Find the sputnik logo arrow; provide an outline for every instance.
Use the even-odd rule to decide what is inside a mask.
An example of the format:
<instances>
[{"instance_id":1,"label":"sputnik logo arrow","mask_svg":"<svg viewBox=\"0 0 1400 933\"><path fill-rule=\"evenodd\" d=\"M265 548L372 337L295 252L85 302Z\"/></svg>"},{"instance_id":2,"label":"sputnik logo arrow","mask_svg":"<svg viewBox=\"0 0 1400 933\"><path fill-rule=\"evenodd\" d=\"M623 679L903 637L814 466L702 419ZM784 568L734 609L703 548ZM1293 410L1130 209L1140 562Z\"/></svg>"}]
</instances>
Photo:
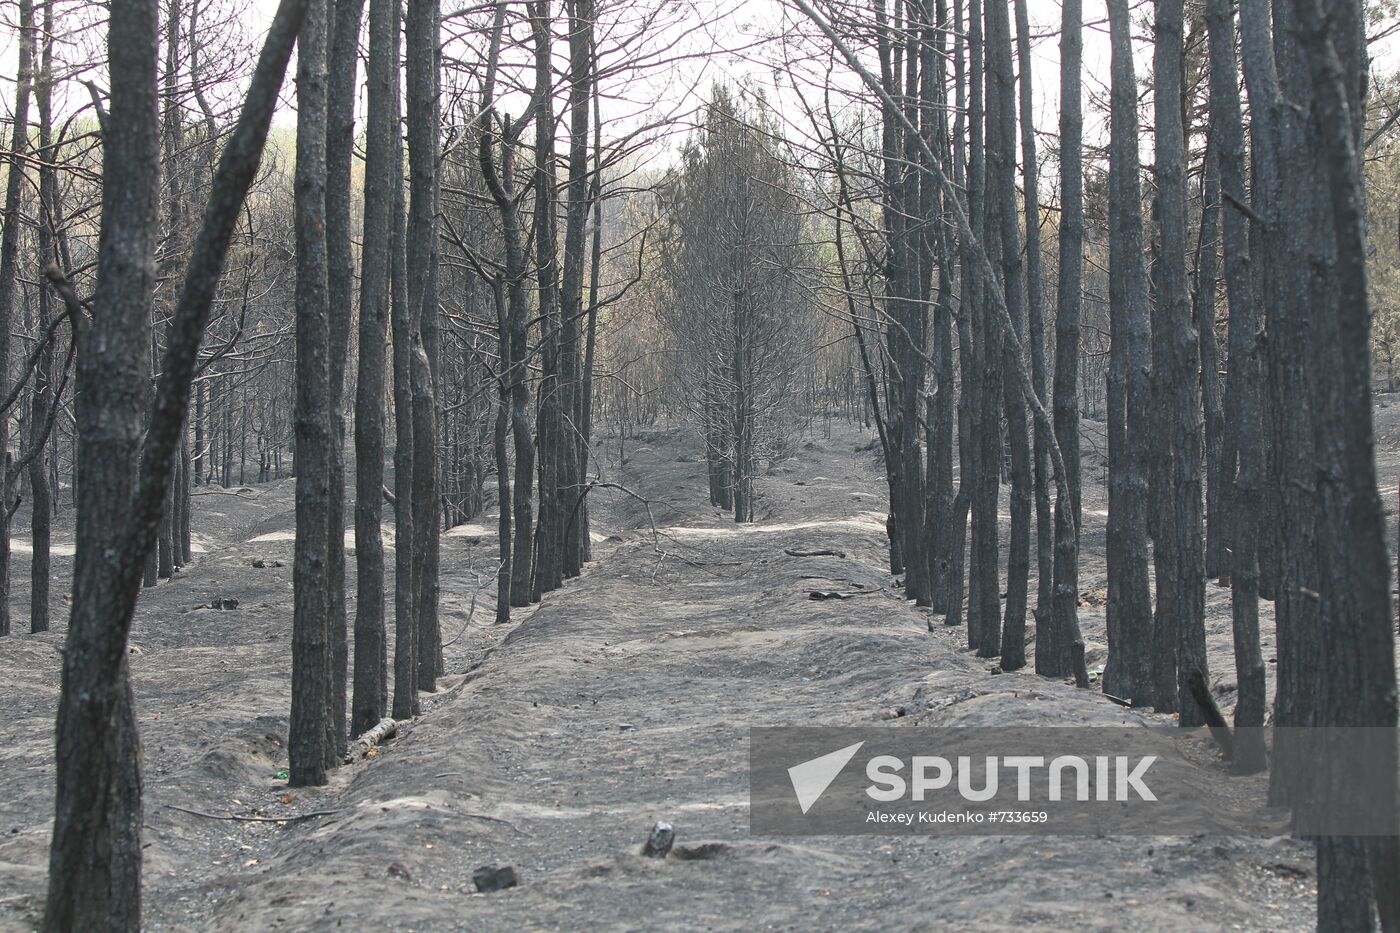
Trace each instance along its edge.
<instances>
[{"instance_id":1,"label":"sputnik logo arrow","mask_svg":"<svg viewBox=\"0 0 1400 933\"><path fill-rule=\"evenodd\" d=\"M802 812L804 816L821 796L863 745L863 741L809 760L789 768L788 773Z\"/></svg>"}]
</instances>

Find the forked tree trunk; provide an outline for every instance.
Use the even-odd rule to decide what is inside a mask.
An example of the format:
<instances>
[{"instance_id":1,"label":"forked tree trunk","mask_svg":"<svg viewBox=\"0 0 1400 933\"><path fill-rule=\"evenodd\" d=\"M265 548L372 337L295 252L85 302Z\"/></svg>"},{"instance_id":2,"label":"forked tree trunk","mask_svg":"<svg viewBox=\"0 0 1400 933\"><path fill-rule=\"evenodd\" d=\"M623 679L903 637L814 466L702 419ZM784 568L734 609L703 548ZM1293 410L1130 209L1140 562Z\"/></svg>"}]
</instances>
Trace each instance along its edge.
<instances>
[{"instance_id":1,"label":"forked tree trunk","mask_svg":"<svg viewBox=\"0 0 1400 933\"><path fill-rule=\"evenodd\" d=\"M139 453L145 391L159 165L156 101L157 16L153 1L114 4L109 22L110 124L104 139L103 223L98 260L97 314L80 337L77 392L78 450L75 467L78 493L78 530L73 596L57 721L55 813L43 930L56 932L83 929L138 929L140 924L140 783L137 736L127 666L127 640L139 591L143 564L154 545L170 457L179 444L202 337L237 216L257 171L285 68L307 7L306 0L283 0L269 32L237 124L224 149L172 323L154 413L143 456Z\"/></svg>"}]
</instances>

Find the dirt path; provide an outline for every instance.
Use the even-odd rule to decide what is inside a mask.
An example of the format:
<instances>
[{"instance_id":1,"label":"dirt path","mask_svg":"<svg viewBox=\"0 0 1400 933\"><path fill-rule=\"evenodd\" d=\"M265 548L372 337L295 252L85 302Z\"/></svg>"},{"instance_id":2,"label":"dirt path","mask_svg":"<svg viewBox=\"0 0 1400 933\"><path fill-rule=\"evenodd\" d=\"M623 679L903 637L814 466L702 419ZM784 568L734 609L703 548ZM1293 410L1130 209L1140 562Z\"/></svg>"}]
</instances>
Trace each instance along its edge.
<instances>
[{"instance_id":1,"label":"dirt path","mask_svg":"<svg viewBox=\"0 0 1400 933\"><path fill-rule=\"evenodd\" d=\"M852 452L864 438L851 433L809 444L760 484L764 514L755 526L737 529L702 501L702 466L679 434L658 434L630 447L615 476L653 501L651 512L623 495L595 504L599 561L506 631L478 624L491 616L486 602L469 623L466 612L494 546L488 527L461 529L444 540L444 625L450 676L410 731L371 760L339 770L328 789L290 793L275 775L285 764L290 588L290 498L286 490L263 490L257 515L240 514L193 569L143 599L134 660L148 775L147 925L151 929L980 929L1280 930L1312 928L1311 853L1290 840L1087 838L752 837L747 816L747 728L762 725L868 725L905 710L890 726L1009 723L1114 724L1150 721L1096 696L1026 674L996 676L963 649L964 632L936 627L900 599L882 565L885 506L870 454ZM25 929L36 916L45 868L57 635L0 645L3 672L18 680L1 696L0 928ZM168 807L275 816L334 809L333 815L286 825L213 821ZM676 825L677 853L662 862L636 854L649 826L660 818ZM522 876L519 888L487 895L473 893L473 870L508 863ZM226 592L242 600L237 612L178 611ZM811 602L812 588L868 592L843 602ZM790 547L837 549L848 557L786 557ZM254 569L251 557L285 561L284 568Z\"/></svg>"}]
</instances>

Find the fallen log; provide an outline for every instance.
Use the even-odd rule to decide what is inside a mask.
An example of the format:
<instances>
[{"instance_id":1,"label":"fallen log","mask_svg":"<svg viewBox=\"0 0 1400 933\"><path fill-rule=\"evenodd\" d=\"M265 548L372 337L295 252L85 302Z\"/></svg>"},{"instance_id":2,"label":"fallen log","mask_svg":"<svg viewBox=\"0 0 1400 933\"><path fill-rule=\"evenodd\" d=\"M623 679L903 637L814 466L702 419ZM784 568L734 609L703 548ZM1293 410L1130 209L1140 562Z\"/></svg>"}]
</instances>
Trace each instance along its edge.
<instances>
[{"instance_id":1,"label":"fallen log","mask_svg":"<svg viewBox=\"0 0 1400 933\"><path fill-rule=\"evenodd\" d=\"M383 742L397 735L398 727L397 721L389 717L384 717L376 725L359 736L352 742L347 750L345 758L346 763L350 763L368 756L369 752Z\"/></svg>"}]
</instances>

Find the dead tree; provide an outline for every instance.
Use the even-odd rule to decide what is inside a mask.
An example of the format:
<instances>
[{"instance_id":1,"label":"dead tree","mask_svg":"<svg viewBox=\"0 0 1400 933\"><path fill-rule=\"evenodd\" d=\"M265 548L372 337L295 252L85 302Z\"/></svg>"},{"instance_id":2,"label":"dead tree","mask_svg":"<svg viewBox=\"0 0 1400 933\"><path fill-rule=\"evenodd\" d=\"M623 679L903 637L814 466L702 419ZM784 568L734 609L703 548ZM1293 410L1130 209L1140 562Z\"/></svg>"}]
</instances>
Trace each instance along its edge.
<instances>
[{"instance_id":1,"label":"dead tree","mask_svg":"<svg viewBox=\"0 0 1400 933\"><path fill-rule=\"evenodd\" d=\"M22 203L26 183L25 158L30 145L29 105L33 80L34 18L33 0L19 0L18 9L20 35L10 160L6 183L3 221L0 225L0 398L9 396L10 341L13 326ZM10 589L10 522L11 516L8 459L10 420L7 413L0 413L0 453L6 461L0 474L0 637L11 632Z\"/></svg>"},{"instance_id":2,"label":"dead tree","mask_svg":"<svg viewBox=\"0 0 1400 933\"><path fill-rule=\"evenodd\" d=\"M562 581L563 523L559 494L564 422L563 389L561 383L561 327L556 212L555 124L553 102L552 33L551 0L531 0L529 11L534 47L534 74L535 136L533 184L534 192L533 226L542 372L539 389L539 413L536 425L539 481L539 506L535 540L535 565L531 584L531 600L537 602L544 593L558 588Z\"/></svg>"},{"instance_id":3,"label":"dead tree","mask_svg":"<svg viewBox=\"0 0 1400 933\"><path fill-rule=\"evenodd\" d=\"M1034 385L1043 403L1048 405L1046 348L1040 224L1039 170L1034 121L1034 96L1030 25L1026 0L1015 0L1016 33L1025 224L1025 266L1027 305L1027 342ZM1037 596L1034 612L1037 634L1048 623L1053 599L1053 528L1047 439L1038 427L1033 430L1033 488L1036 520L1035 541L1037 573Z\"/></svg>"},{"instance_id":4,"label":"dead tree","mask_svg":"<svg viewBox=\"0 0 1400 933\"><path fill-rule=\"evenodd\" d=\"M395 140L398 132L398 102L395 96L398 50L397 0L370 0L368 34L365 182L357 376L355 409L356 498L355 503L356 583L355 650L351 734L359 735L382 720L388 708L384 546L382 538L385 434L384 405L386 382L385 342L389 311L394 190L401 184L396 172Z\"/></svg>"},{"instance_id":5,"label":"dead tree","mask_svg":"<svg viewBox=\"0 0 1400 933\"><path fill-rule=\"evenodd\" d=\"M345 532L344 397L350 330L354 301L354 269L351 238L352 191L351 174L354 140L354 108L360 31L364 0L333 0L328 67L326 151L326 244L328 267L328 404L330 423L330 441L328 454L327 553L328 624L331 653L329 720L332 744L338 759L343 759L347 746L347 709L348 643L345 574Z\"/></svg>"},{"instance_id":6,"label":"dead tree","mask_svg":"<svg viewBox=\"0 0 1400 933\"><path fill-rule=\"evenodd\" d=\"M1241 116L1233 4L1228 0L1210 0L1207 6L1210 64L1211 147L1218 170L1221 195L1232 200L1221 209L1222 244L1229 327L1229 366L1226 397L1226 416L1238 466L1229 495L1229 558L1235 662L1238 690L1234 723L1241 732L1235 745L1234 768L1244 773L1254 773L1266 766L1262 731L1265 709L1265 670L1260 646L1258 599L1257 509L1259 488L1264 482L1260 352L1247 220L1239 206L1246 204L1244 143Z\"/></svg>"},{"instance_id":7,"label":"dead tree","mask_svg":"<svg viewBox=\"0 0 1400 933\"><path fill-rule=\"evenodd\" d=\"M1112 59L1110 172L1110 298L1112 346L1108 387L1109 451L1109 498L1107 540L1108 588L1107 613L1109 656L1104 674L1104 690L1140 705L1152 702L1152 604L1148 577L1147 536L1150 376L1150 337L1147 281L1144 258L1138 143L1137 87L1132 57L1129 12L1126 0L1109 0Z\"/></svg>"},{"instance_id":8,"label":"dead tree","mask_svg":"<svg viewBox=\"0 0 1400 933\"><path fill-rule=\"evenodd\" d=\"M256 173L287 62L307 8L306 0L284 0L269 30L239 120L223 151L171 325L151 430L141 435L158 189L159 143L156 82L157 18L154 1L115 4L108 25L110 100L104 146L103 215L92 320L74 306L68 310L83 320L77 368L78 465L78 532L73 595L57 722L55 814L43 930L139 928L141 841L139 747L127 667L127 642L146 556L153 549L172 456L182 435L199 348L236 220Z\"/></svg>"},{"instance_id":9,"label":"dead tree","mask_svg":"<svg viewBox=\"0 0 1400 933\"><path fill-rule=\"evenodd\" d=\"M1036 673L1061 678L1071 672L1069 631L1075 626L1078 601L1078 529L1081 523L1079 433L1080 408L1079 387L1080 326L1084 256L1084 216L1082 150L1082 96L1081 77L1083 17L1081 0L1068 0L1063 4L1060 58L1060 192L1059 261L1055 331L1056 344L1053 405L1055 437L1063 456L1071 498L1058 498L1055 506L1054 595L1052 622L1043 633L1037 628Z\"/></svg>"},{"instance_id":10,"label":"dead tree","mask_svg":"<svg viewBox=\"0 0 1400 933\"><path fill-rule=\"evenodd\" d=\"M1154 80L1155 170L1159 211L1158 302L1154 326L1154 376L1164 408L1156 419L1158 430L1171 440L1164 446L1165 462L1159 462L1155 529L1156 611L1153 629L1154 691L1158 710L1178 712L1182 727L1203 725L1201 710L1191 699L1189 677L1196 671L1208 680L1204 623L1205 584L1203 547L1202 418L1199 366L1199 338L1190 314L1185 251L1188 235L1186 184L1186 145L1183 117L1184 32L1182 0L1161 0L1155 6L1154 37Z\"/></svg>"},{"instance_id":11,"label":"dead tree","mask_svg":"<svg viewBox=\"0 0 1400 933\"><path fill-rule=\"evenodd\" d=\"M295 191L297 265L296 288L296 528L294 582L292 704L288 750L291 786L323 785L336 758L328 721L331 704L331 669L329 564L330 447L333 443L330 411L328 266L326 224L327 57L331 24L329 0L313 0L298 42L297 94L298 106Z\"/></svg>"},{"instance_id":12,"label":"dead tree","mask_svg":"<svg viewBox=\"0 0 1400 933\"><path fill-rule=\"evenodd\" d=\"M48 631L50 618L51 528L54 509L51 473L54 464L49 445L49 431L58 403L52 383L55 353L53 339L45 337L53 320L52 293L42 285L38 291L37 337L42 343L33 369L28 446L32 546L31 569L30 632ZM63 267L57 246L57 225L61 218L56 160L58 152L53 140L52 94L54 82L53 53L53 0L44 0L39 69L33 88L39 120L39 187L38 244L41 267L53 263Z\"/></svg>"},{"instance_id":13,"label":"dead tree","mask_svg":"<svg viewBox=\"0 0 1400 933\"><path fill-rule=\"evenodd\" d=\"M525 288L527 273L520 200L523 195L515 180L515 154L523 124L512 123L509 118L499 120L494 110L494 56L499 52L504 6L498 2L484 94L483 124L478 153L484 181L501 218L506 304L507 356L501 358L502 377L510 384L510 426L515 454L511 505L513 530L509 606L518 607L530 605L533 564L533 511L534 453L529 414L530 390L529 384L528 299ZM499 141L500 161L498 169L495 151Z\"/></svg>"},{"instance_id":14,"label":"dead tree","mask_svg":"<svg viewBox=\"0 0 1400 933\"><path fill-rule=\"evenodd\" d=\"M413 429L413 487L411 499L401 501L400 509L413 508L417 675L419 689L432 691L441 668L441 639L438 621L438 576L440 520L438 446L438 375L440 368L438 289L439 261L439 191L440 53L438 0L415 0L409 3L405 25L407 133L410 186L407 242L408 312L416 323L420 340L413 354L411 381Z\"/></svg>"},{"instance_id":15,"label":"dead tree","mask_svg":"<svg viewBox=\"0 0 1400 933\"><path fill-rule=\"evenodd\" d=\"M564 255L562 268L559 355L561 406L566 416L562 424L562 457L558 481L561 514L568 516L563 546L562 573L566 578L578 575L586 555L589 533L585 491L586 440L583 429L586 420L583 409L593 401L583 393L583 378L580 369L588 217L593 186L590 182L589 143L590 109L594 104L593 34L594 0L569 0L569 145L565 205Z\"/></svg>"},{"instance_id":16,"label":"dead tree","mask_svg":"<svg viewBox=\"0 0 1400 933\"><path fill-rule=\"evenodd\" d=\"M1001 388L1002 336L992 320L988 296L999 284L987 276L967 242L963 247L969 253L963 279L970 303L963 313L972 319L976 366L970 375L964 371L964 387L974 383L971 437L974 446L970 501L971 522L967 645L985 656L999 654L1001 617L999 562L1000 558L997 498L1001 471ZM998 253L999 233L987 194L994 183L987 166L992 104L986 90L983 2L968 0L969 87L969 178L967 199L972 235L982 241L990 259Z\"/></svg>"},{"instance_id":17,"label":"dead tree","mask_svg":"<svg viewBox=\"0 0 1400 933\"><path fill-rule=\"evenodd\" d=\"M1026 403L1019 386L1020 373L1029 363L1011 354L1024 354L1027 327L1025 266L1022 259L1020 223L1016 200L1016 97L1012 71L1012 47L1007 3L987 3L989 150L988 198L992 200L999 238L1004 293L1015 339L1006 341L1000 366L1011 464L1010 521L1005 615L1000 641L988 636L979 650L979 656L999 656L1004 670L1017 670L1025 665L1025 638L1033 499L1031 455Z\"/></svg>"},{"instance_id":18,"label":"dead tree","mask_svg":"<svg viewBox=\"0 0 1400 933\"><path fill-rule=\"evenodd\" d=\"M1362 149L1367 68L1364 5L1358 0L1323 5L1315 0L1295 0L1292 16L1275 26L1285 39L1285 86L1300 91L1310 107L1303 114L1306 149L1291 156L1308 162L1320 188L1293 192L1292 205L1322 208L1327 227L1310 229L1313 249L1327 259L1320 303L1292 305L1287 311L1303 316L1310 338L1305 347L1313 377L1311 397L1318 434L1313 473L1318 514L1315 543L1320 589L1316 592L1321 655L1307 660L1316 683L1316 725L1324 727L1377 727L1393 731L1397 722L1396 675L1384 511L1378 492L1371 404L1371 345ZM1373 898L1384 930L1400 929L1400 893L1393 881L1400 870L1400 816L1397 812L1397 747L1391 731L1378 759L1373 749L1350 748L1324 762L1308 807L1325 814L1346 814L1364 819L1379 832L1368 838L1323 836L1318 839L1318 929L1370 929ZM1365 766L1369 777L1358 792L1356 774ZM1301 63L1306 81L1294 82L1294 68ZM1296 41L1304 59L1298 63L1289 47ZM1293 582L1284 577L1280 591ZM1292 530L1282 525L1286 541Z\"/></svg>"}]
</instances>

